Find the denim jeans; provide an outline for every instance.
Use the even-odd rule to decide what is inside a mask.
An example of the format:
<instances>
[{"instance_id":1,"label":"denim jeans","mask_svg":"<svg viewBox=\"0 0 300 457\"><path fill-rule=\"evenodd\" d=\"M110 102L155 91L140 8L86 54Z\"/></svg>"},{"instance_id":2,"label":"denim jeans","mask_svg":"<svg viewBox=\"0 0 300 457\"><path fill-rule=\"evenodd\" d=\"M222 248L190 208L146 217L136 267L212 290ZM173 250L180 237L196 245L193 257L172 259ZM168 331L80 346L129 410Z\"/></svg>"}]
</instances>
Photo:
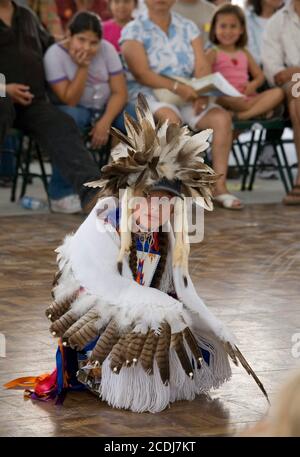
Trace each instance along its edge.
<instances>
[{"instance_id":1,"label":"denim jeans","mask_svg":"<svg viewBox=\"0 0 300 457\"><path fill-rule=\"evenodd\" d=\"M2 147L0 151L0 176L13 178L15 171L15 153L19 146L19 142L20 140L16 137L12 135L8 135L5 139Z\"/></svg>"},{"instance_id":2,"label":"denim jeans","mask_svg":"<svg viewBox=\"0 0 300 457\"><path fill-rule=\"evenodd\" d=\"M90 203L94 198L97 192L93 189L88 188L83 185L85 182L99 179L100 175L99 168L84 146L78 127L72 118L58 109L47 101L40 99L35 99L31 105L24 107L22 105L14 104L10 97L0 97L0 149L2 149L6 136L12 127L19 129L25 133L31 135L40 146L44 150L48 153L53 164L58 167L64 179L71 184L76 192L79 196L83 207Z\"/></svg>"},{"instance_id":3,"label":"denim jeans","mask_svg":"<svg viewBox=\"0 0 300 457\"><path fill-rule=\"evenodd\" d=\"M58 108L65 113L72 117L80 130L82 131L91 126L92 122L95 117L101 117L102 112L80 106L72 107L65 105L59 105ZM56 166L53 166L52 171L52 177L49 186L49 195L51 199L60 199L75 193L74 188L64 179ZM115 119L111 125L125 133L126 133L123 116L123 112L121 112ZM127 112L133 117L136 118L135 110L133 105L127 104L123 110Z\"/></svg>"}]
</instances>

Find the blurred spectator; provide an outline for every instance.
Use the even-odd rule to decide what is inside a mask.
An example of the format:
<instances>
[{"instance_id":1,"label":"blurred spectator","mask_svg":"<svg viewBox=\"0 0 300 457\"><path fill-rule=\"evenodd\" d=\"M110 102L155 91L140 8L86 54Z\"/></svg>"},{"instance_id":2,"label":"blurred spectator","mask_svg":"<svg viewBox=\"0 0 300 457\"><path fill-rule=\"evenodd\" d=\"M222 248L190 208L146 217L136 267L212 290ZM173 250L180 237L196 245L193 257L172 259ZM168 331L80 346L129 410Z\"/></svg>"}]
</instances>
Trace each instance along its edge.
<instances>
[{"instance_id":1,"label":"blurred spectator","mask_svg":"<svg viewBox=\"0 0 300 457\"><path fill-rule=\"evenodd\" d=\"M173 7L173 11L196 23L196 24L201 32L201 36L203 41L203 45L205 46L207 42L210 28L211 21L216 8L213 4L205 0L177 0Z\"/></svg>"},{"instance_id":2,"label":"blurred spectator","mask_svg":"<svg viewBox=\"0 0 300 457\"><path fill-rule=\"evenodd\" d=\"M103 22L103 38L113 44L117 51L120 53L119 39L120 39L122 29L126 24L132 20L133 16L133 12L137 6L139 0L109 0L109 7L113 17L107 21Z\"/></svg>"},{"instance_id":3,"label":"blurred spectator","mask_svg":"<svg viewBox=\"0 0 300 457\"><path fill-rule=\"evenodd\" d=\"M55 0L27 0L27 5L36 13L44 27L48 30L48 32L58 40L62 39L64 35L63 29L60 18L59 18L56 5Z\"/></svg>"},{"instance_id":4,"label":"blurred spectator","mask_svg":"<svg viewBox=\"0 0 300 457\"><path fill-rule=\"evenodd\" d=\"M98 14L103 21L111 18L111 14L108 7L108 0L56 0L57 7L59 16L62 22L64 29L66 29L69 22L76 12L83 11L90 11Z\"/></svg>"},{"instance_id":5,"label":"blurred spectator","mask_svg":"<svg viewBox=\"0 0 300 457\"><path fill-rule=\"evenodd\" d=\"M300 205L300 90L299 86L300 74L300 0L291 0L281 9L274 14L269 20L263 36L262 59L263 66L268 82L272 85L280 85L285 91L288 102L289 113L293 127L295 144L298 158L298 171L294 187L290 193L284 198L283 203L290 205Z\"/></svg>"},{"instance_id":6,"label":"blurred spectator","mask_svg":"<svg viewBox=\"0 0 300 457\"><path fill-rule=\"evenodd\" d=\"M231 3L231 0L208 0L208 2L213 4L217 7L221 6L222 5L227 3Z\"/></svg>"},{"instance_id":7,"label":"blurred spectator","mask_svg":"<svg viewBox=\"0 0 300 457\"><path fill-rule=\"evenodd\" d=\"M257 90L264 82L265 78L261 69L252 56L245 48L247 44L247 36L245 16L242 9L238 5L225 4L218 8L213 18L210 33L210 41L216 46L207 51L207 56L212 66L213 72L219 72L245 97L236 97L224 96L218 97L217 101L225 108L234 112L237 119L242 120L248 120L263 115L271 118L274 114L274 108L280 104L284 99L284 95L282 90L278 88L273 88L257 94ZM249 81L249 73L252 79Z\"/></svg>"},{"instance_id":8,"label":"blurred spectator","mask_svg":"<svg viewBox=\"0 0 300 457\"><path fill-rule=\"evenodd\" d=\"M45 89L45 78L43 64L43 53L54 41L41 25L34 14L29 9L18 6L10 0L0 0L0 72L6 75L6 89L7 97L0 99L0 145L2 145L9 128L14 126L33 136L44 150L49 154L54 164L58 167L64 178L79 194L84 208L95 193L83 186L85 182L99 177L98 167L83 146L77 127L72 118L51 105L47 100ZM72 190L72 195L67 196L61 203L60 211L65 212L77 211L81 207Z\"/></svg>"},{"instance_id":9,"label":"blurred spectator","mask_svg":"<svg viewBox=\"0 0 300 457\"><path fill-rule=\"evenodd\" d=\"M297 372L288 379L280 390L271 406L268 416L252 427L245 430L238 435L242 436L255 437L300 437L300 372Z\"/></svg>"},{"instance_id":10,"label":"blurred spectator","mask_svg":"<svg viewBox=\"0 0 300 457\"><path fill-rule=\"evenodd\" d=\"M271 16L284 4L283 0L248 0L247 3L246 15L248 38L248 43L247 47L259 65L262 65L261 57L262 37L266 26ZM272 145L266 144L259 159L259 163L262 168L258 173L259 178L270 179L277 178L278 175L276 158L274 156L274 150ZM279 139L284 131L273 130L269 130L266 137L266 141L273 141L277 136ZM264 86L268 86L266 82Z\"/></svg>"},{"instance_id":11,"label":"blurred spectator","mask_svg":"<svg viewBox=\"0 0 300 457\"><path fill-rule=\"evenodd\" d=\"M171 11L175 0L167 0L160 2L153 0L146 0L148 11L140 15L123 28L120 42L122 51L127 67L129 93L131 101L135 101L139 92L143 93L147 98L149 105L157 120L163 121L168 119L172 122L179 123L184 122L196 131L208 128L214 129L212 147L213 165L216 172L222 176L216 184L215 195L218 202L223 206L230 209L239 209L243 206L238 198L228 193L226 185L226 177L228 165L228 159L232 141L231 116L225 110L211 103L207 97L200 97L190 86L173 80L171 76L192 77L201 77L210 73L210 68L204 54L199 30L196 24ZM180 97L185 105L182 106L161 102L154 93L153 89L167 89Z\"/></svg>"},{"instance_id":12,"label":"blurred spectator","mask_svg":"<svg viewBox=\"0 0 300 457\"><path fill-rule=\"evenodd\" d=\"M248 48L258 64L261 65L261 54L262 40L263 32L271 16L284 4L283 0L248 0L247 2L246 19L247 23L248 43Z\"/></svg>"},{"instance_id":13,"label":"blurred spectator","mask_svg":"<svg viewBox=\"0 0 300 457\"><path fill-rule=\"evenodd\" d=\"M69 23L68 38L64 41L50 47L45 54L44 60L47 80L56 96L61 110L73 117L81 131L90 128L91 142L92 148L98 148L107 143L111 125L126 133L124 124L122 111L127 101L127 89L121 61L113 45L105 40L101 40L102 36L102 29L100 19L96 14L88 12L78 12ZM58 170L54 167L52 179L49 188L50 198L59 199L70 192L69 186L61 176ZM134 116L134 108L127 107L126 112L131 110L130 114Z\"/></svg>"}]
</instances>

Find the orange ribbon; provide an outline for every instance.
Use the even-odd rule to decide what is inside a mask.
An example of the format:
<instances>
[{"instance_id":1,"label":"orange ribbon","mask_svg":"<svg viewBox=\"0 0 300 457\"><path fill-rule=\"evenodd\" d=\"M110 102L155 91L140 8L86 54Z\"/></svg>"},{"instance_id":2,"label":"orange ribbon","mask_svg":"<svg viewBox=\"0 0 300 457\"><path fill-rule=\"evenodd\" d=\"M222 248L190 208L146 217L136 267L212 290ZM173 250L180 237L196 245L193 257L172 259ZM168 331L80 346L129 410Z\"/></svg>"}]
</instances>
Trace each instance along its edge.
<instances>
[{"instance_id":1,"label":"orange ribbon","mask_svg":"<svg viewBox=\"0 0 300 457\"><path fill-rule=\"evenodd\" d=\"M10 389L18 387L27 388L35 388L36 385L41 382L48 378L50 375L49 373L34 377L33 376L25 377L21 377L13 380L5 384L4 384L3 388Z\"/></svg>"}]
</instances>

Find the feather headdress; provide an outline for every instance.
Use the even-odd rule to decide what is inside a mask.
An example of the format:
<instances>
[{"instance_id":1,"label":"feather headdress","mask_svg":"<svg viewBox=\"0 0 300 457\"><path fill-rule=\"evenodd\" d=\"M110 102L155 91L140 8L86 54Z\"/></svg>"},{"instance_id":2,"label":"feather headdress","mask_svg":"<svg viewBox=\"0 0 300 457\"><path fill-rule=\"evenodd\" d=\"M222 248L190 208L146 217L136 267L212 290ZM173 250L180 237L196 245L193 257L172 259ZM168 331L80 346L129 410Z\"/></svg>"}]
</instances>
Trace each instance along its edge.
<instances>
[{"instance_id":1,"label":"feather headdress","mask_svg":"<svg viewBox=\"0 0 300 457\"><path fill-rule=\"evenodd\" d=\"M85 184L89 187L100 187L103 194L118 195L119 190L128 187L143 191L149 190L155 183L164 178L171 181L177 179L181 181L182 192L185 196L194 197L202 197L207 209L212 209L211 196L212 186L218 178L214 170L204 163L203 154L209 146L208 139L212 133L211 128L191 136L189 128L178 126L167 121L156 128L153 116L143 95L139 94L136 108L137 122L127 112L124 116L127 136L113 127L110 132L122 142L112 152L112 162L102 168L101 179Z\"/></svg>"},{"instance_id":2,"label":"feather headdress","mask_svg":"<svg viewBox=\"0 0 300 457\"><path fill-rule=\"evenodd\" d=\"M126 227L126 222L122 217L127 217L128 191L147 193L163 180L173 182L179 180L182 196L191 197L201 203L204 208L212 211L212 188L219 176L208 165L204 163L203 154L209 146L208 139L213 132L210 128L192 136L187 126L182 127L167 121L156 127L154 119L144 96L139 94L136 109L137 120L133 119L128 113L123 114L127 136L115 128L111 128L111 133L120 140L120 144L116 146L112 152L112 162L102 168L101 179L85 184L89 187L101 188L100 195L111 195L118 196L120 189L126 190L121 207L121 249L118 261L118 267L120 272L124 254L129 252L130 244L130 238L123 233L122 227ZM181 235L176 237L174 261L186 269L188 252L186 245L186 236ZM182 211L175 211L182 220L181 224L183 232L186 228L186 206L185 202L181 205Z\"/></svg>"}]
</instances>

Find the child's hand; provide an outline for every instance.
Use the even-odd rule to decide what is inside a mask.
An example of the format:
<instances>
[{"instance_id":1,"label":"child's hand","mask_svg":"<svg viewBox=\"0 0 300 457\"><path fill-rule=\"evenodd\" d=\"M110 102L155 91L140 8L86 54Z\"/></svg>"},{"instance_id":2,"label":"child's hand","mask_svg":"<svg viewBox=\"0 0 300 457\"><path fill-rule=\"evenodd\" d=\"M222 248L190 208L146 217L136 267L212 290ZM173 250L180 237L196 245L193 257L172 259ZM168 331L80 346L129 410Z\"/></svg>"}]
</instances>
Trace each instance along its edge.
<instances>
[{"instance_id":1,"label":"child's hand","mask_svg":"<svg viewBox=\"0 0 300 457\"><path fill-rule=\"evenodd\" d=\"M181 83L180 83L177 88L176 93L178 95L186 102L191 102L195 101L198 97L198 95L196 91L191 87L185 84Z\"/></svg>"},{"instance_id":2,"label":"child's hand","mask_svg":"<svg viewBox=\"0 0 300 457\"><path fill-rule=\"evenodd\" d=\"M252 95L256 93L257 86L255 85L257 84L252 81L247 83L243 91L243 94L247 96L248 96Z\"/></svg>"},{"instance_id":3,"label":"child's hand","mask_svg":"<svg viewBox=\"0 0 300 457\"><path fill-rule=\"evenodd\" d=\"M104 145L108 142L111 124L109 121L107 121L103 116L95 125L92 129L89 134L93 137L92 138L91 144L93 149L95 149L99 148Z\"/></svg>"},{"instance_id":4,"label":"child's hand","mask_svg":"<svg viewBox=\"0 0 300 457\"><path fill-rule=\"evenodd\" d=\"M70 55L74 62L80 67L87 67L90 65L91 61L91 56L88 56L87 52L83 50L70 50Z\"/></svg>"}]
</instances>

